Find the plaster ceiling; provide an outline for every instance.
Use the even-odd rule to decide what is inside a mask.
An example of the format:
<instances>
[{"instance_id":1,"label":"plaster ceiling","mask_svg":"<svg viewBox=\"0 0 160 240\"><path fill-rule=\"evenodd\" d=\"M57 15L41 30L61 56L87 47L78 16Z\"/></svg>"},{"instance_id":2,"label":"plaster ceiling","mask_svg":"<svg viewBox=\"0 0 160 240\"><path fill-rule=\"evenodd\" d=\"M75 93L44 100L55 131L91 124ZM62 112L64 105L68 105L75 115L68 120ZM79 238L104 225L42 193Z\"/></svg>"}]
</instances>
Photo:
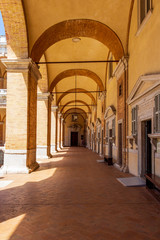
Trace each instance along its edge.
<instances>
[{"instance_id":1,"label":"plaster ceiling","mask_svg":"<svg viewBox=\"0 0 160 240\"><path fill-rule=\"evenodd\" d=\"M119 49L123 48L125 50L127 39L128 21L131 2L132 0L93 0L70 0L66 1L62 0L46 0L48 1L40 0L22 0L26 19L29 44L29 51L30 55L33 47L42 34L46 31L45 39L43 39L44 43L52 42L52 37L56 38L54 44L44 51L45 57L47 62L78 61L90 61L107 60L110 50L107 46L111 46L117 50L117 41L121 42L122 44ZM94 73L102 82L105 87L107 63L69 63L67 64L48 64L47 67L49 82L49 87L55 79L64 71L78 69L84 69ZM54 35L47 35L47 29L51 28L51 27L68 20L72 20L81 19L78 26L84 26L85 30L82 29L79 31L84 33L80 37L80 41L76 43L72 42L72 37L68 37L67 33L61 29L61 25L57 29L57 33L54 29ZM84 89L88 91L97 91L97 83L92 79L90 75L87 74L83 76L76 75L77 79L77 83L76 87ZM57 83L53 91L64 92L75 88L75 75L71 76L66 76ZM98 28L93 29L91 36L93 38L84 35L90 30L85 27L86 22L85 19L92 20L98 25L100 23L104 24L109 27L109 31L108 35L101 32L97 33ZM60 104L65 105L66 103L75 99L75 94L68 94L60 100ZM83 93L76 95L77 99L82 100L89 104L92 103L91 98ZM103 41L105 35L108 40L111 35L110 44ZM87 112L87 107L81 107ZM62 95L58 94L56 100ZM93 93L94 98L96 98L96 93ZM115 35L115 39L112 39L113 35ZM61 30L60 36L57 35ZM98 29L102 30L104 26ZM112 29L113 33L109 33ZM68 107L65 107L65 112ZM122 53L120 54L116 56L120 56ZM65 22L63 24L65 27Z\"/></svg>"}]
</instances>

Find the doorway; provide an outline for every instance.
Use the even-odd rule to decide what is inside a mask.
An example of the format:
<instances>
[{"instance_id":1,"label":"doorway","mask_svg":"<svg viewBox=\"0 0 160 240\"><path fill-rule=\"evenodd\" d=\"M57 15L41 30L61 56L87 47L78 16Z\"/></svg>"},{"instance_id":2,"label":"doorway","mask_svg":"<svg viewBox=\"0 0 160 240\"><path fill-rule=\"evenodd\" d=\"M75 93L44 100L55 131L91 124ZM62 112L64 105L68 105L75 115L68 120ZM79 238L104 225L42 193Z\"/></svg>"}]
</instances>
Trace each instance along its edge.
<instances>
[{"instance_id":1,"label":"doorway","mask_svg":"<svg viewBox=\"0 0 160 240\"><path fill-rule=\"evenodd\" d=\"M122 138L122 123L119 123L118 126L118 163L121 167L122 165L122 141L123 143Z\"/></svg>"},{"instance_id":2,"label":"doorway","mask_svg":"<svg viewBox=\"0 0 160 240\"><path fill-rule=\"evenodd\" d=\"M78 132L71 132L71 146L78 146Z\"/></svg>"},{"instance_id":3,"label":"doorway","mask_svg":"<svg viewBox=\"0 0 160 240\"><path fill-rule=\"evenodd\" d=\"M147 120L142 122L142 168L141 175L143 178L145 174L148 173L152 173L152 146L150 142L150 137L149 139L148 134L151 134L151 120Z\"/></svg>"}]
</instances>

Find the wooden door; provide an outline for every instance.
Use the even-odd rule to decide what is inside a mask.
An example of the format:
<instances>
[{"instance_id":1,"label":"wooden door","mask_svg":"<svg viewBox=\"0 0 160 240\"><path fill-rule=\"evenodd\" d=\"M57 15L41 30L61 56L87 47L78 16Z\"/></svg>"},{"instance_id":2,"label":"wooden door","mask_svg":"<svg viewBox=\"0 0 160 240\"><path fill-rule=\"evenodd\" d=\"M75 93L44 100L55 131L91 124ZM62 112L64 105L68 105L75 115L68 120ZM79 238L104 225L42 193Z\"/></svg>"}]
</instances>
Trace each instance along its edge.
<instances>
[{"instance_id":1,"label":"wooden door","mask_svg":"<svg viewBox=\"0 0 160 240\"><path fill-rule=\"evenodd\" d=\"M78 132L71 132L71 146L78 146Z\"/></svg>"}]
</instances>

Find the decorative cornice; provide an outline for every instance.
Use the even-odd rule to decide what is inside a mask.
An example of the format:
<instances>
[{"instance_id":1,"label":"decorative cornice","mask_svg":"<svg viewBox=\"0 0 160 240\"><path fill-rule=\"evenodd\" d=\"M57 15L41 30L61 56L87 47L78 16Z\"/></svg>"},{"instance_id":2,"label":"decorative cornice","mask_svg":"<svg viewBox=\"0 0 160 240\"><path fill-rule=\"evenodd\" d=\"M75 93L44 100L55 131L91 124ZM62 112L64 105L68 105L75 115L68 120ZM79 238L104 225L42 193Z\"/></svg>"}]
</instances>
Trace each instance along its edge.
<instances>
[{"instance_id":1,"label":"decorative cornice","mask_svg":"<svg viewBox=\"0 0 160 240\"><path fill-rule=\"evenodd\" d=\"M42 78L42 76L37 66L32 60L31 58L26 58L28 59L3 59L1 60L2 64L6 67L7 72L14 73L21 73L30 71L33 75L36 80L38 80Z\"/></svg>"},{"instance_id":2,"label":"decorative cornice","mask_svg":"<svg viewBox=\"0 0 160 240\"><path fill-rule=\"evenodd\" d=\"M129 105L130 104L139 98L153 89L159 85L160 85L160 74L149 74L147 75L141 75L138 79L131 92L127 100L127 104ZM151 81L155 82L150 88L146 89L143 93L136 97L135 96L140 86L143 82L148 82L146 81Z\"/></svg>"},{"instance_id":3,"label":"decorative cornice","mask_svg":"<svg viewBox=\"0 0 160 240\"><path fill-rule=\"evenodd\" d=\"M121 58L117 65L113 73L113 76L115 76L117 80L119 79L124 72L125 71L127 70L128 66L128 56L123 56L122 59Z\"/></svg>"},{"instance_id":4,"label":"decorative cornice","mask_svg":"<svg viewBox=\"0 0 160 240\"><path fill-rule=\"evenodd\" d=\"M37 65L31 60L30 64L29 65L29 69L33 75L36 81L37 79L37 81L42 78L42 76L39 70Z\"/></svg>"},{"instance_id":5,"label":"decorative cornice","mask_svg":"<svg viewBox=\"0 0 160 240\"><path fill-rule=\"evenodd\" d=\"M112 105L110 105L110 106L106 108L104 117L106 120L109 110L113 111L112 112L112 115L115 115L116 114L116 110L114 106Z\"/></svg>"}]
</instances>

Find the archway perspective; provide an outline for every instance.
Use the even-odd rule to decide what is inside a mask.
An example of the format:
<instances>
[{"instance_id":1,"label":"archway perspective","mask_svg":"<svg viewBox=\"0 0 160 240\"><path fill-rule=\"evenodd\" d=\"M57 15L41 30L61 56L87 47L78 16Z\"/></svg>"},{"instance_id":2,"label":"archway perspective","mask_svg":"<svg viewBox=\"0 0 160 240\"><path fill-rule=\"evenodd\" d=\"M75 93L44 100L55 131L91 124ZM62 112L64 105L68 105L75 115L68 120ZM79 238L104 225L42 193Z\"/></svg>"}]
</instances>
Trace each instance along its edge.
<instances>
[{"instance_id":1,"label":"archway perspective","mask_svg":"<svg viewBox=\"0 0 160 240\"><path fill-rule=\"evenodd\" d=\"M62 154L62 165L72 169L78 165L85 172L80 163L75 161L66 161L66 156L75 155L75 159L79 159L78 153L86 154L86 160L90 165L89 153L96 159L106 163L102 169L109 168L117 178L133 177L133 180L142 182L156 198L160 200L160 67L159 63L160 57L160 23L159 19L160 5L160 0L92 0L88 1L82 0L70 1L18 0L14 1L6 0L0 0L0 7L0 155L0 179L8 174L23 174L33 173L37 176L44 166L47 173L47 165L58 168L60 159L54 166L54 162ZM126 233L119 238L128 239ZM93 174L89 180L92 186ZM146 235L138 237L145 240ZM150 195L143 187L144 193ZM158 234L154 232L155 240ZM104 239L108 239L106 235Z\"/></svg>"}]
</instances>

